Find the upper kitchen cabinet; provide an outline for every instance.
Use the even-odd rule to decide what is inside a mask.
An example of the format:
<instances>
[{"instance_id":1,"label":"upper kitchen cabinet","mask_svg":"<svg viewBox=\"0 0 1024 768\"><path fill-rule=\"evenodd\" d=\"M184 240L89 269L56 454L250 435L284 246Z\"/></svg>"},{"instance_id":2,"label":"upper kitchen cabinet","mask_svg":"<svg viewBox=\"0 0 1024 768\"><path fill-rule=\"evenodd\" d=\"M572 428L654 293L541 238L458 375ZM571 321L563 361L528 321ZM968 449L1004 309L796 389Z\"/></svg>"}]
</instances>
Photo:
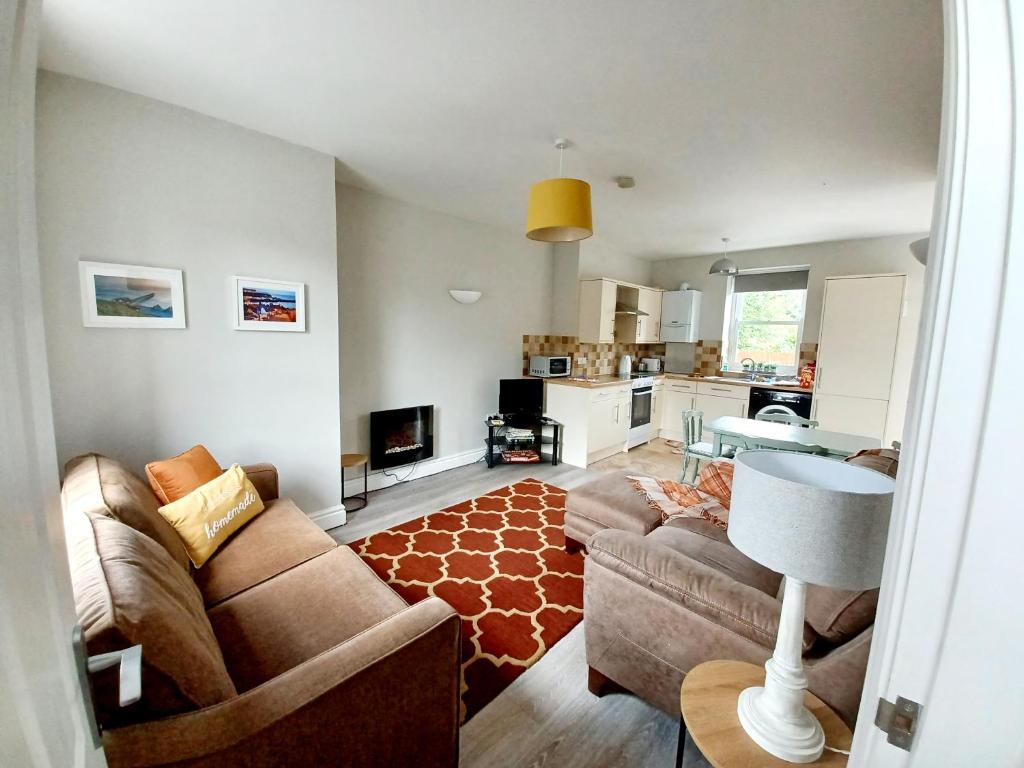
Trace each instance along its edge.
<instances>
[{"instance_id":1,"label":"upper kitchen cabinet","mask_svg":"<svg viewBox=\"0 0 1024 768\"><path fill-rule=\"evenodd\" d=\"M699 335L701 296L701 291L692 290L666 291L662 294L660 342L697 342Z\"/></svg>"},{"instance_id":2,"label":"upper kitchen cabinet","mask_svg":"<svg viewBox=\"0 0 1024 768\"><path fill-rule=\"evenodd\" d=\"M660 339L661 289L619 283L617 289L615 331L615 341L621 343L657 343Z\"/></svg>"},{"instance_id":3,"label":"upper kitchen cabinet","mask_svg":"<svg viewBox=\"0 0 1024 768\"><path fill-rule=\"evenodd\" d=\"M580 343L611 343L615 342L616 320L617 282L605 279L592 279L579 281L578 328L578 338Z\"/></svg>"},{"instance_id":4,"label":"upper kitchen cabinet","mask_svg":"<svg viewBox=\"0 0 1024 768\"><path fill-rule=\"evenodd\" d=\"M906 275L870 275L864 276L826 278L814 394L814 414L823 429L848 432L881 438L886 427L886 415L891 397L906 286Z\"/></svg>"},{"instance_id":5,"label":"upper kitchen cabinet","mask_svg":"<svg viewBox=\"0 0 1024 768\"><path fill-rule=\"evenodd\" d=\"M637 343L658 343L661 339L662 295L664 291L657 289L642 287L638 289L638 307L639 313L638 320Z\"/></svg>"}]
</instances>

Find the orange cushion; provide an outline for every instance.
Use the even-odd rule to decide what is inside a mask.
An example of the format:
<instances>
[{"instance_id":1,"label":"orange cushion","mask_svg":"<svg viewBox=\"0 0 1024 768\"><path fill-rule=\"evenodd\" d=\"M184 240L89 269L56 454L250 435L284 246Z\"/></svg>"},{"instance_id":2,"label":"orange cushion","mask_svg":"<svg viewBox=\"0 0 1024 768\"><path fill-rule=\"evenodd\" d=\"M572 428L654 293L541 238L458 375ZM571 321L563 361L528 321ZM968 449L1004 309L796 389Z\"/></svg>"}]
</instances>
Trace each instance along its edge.
<instances>
[{"instance_id":1,"label":"orange cushion","mask_svg":"<svg viewBox=\"0 0 1024 768\"><path fill-rule=\"evenodd\" d=\"M220 476L222 471L218 463L203 445L196 445L187 451L172 458L147 464L145 468L147 477L154 493L165 506L187 495L200 486Z\"/></svg>"}]
</instances>

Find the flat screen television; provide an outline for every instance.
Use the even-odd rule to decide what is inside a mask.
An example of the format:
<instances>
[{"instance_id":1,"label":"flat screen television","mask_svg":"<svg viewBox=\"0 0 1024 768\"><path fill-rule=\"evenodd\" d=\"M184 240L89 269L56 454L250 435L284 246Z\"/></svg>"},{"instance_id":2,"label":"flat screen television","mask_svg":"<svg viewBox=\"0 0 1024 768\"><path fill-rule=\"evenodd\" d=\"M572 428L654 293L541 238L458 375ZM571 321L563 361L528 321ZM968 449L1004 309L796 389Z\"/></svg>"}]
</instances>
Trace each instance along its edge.
<instances>
[{"instance_id":1,"label":"flat screen television","mask_svg":"<svg viewBox=\"0 0 1024 768\"><path fill-rule=\"evenodd\" d=\"M523 379L506 379L500 380L499 391L499 412L511 423L518 421L533 421L542 414L543 406L543 381L539 379Z\"/></svg>"}]
</instances>

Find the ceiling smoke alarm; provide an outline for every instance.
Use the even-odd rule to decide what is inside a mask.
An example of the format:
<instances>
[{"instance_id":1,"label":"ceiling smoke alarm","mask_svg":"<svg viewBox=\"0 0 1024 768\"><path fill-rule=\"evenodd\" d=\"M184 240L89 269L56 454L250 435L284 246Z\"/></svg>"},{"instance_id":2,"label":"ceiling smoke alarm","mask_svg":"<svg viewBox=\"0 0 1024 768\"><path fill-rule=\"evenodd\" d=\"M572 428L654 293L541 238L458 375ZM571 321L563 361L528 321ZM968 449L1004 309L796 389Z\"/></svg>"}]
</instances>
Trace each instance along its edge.
<instances>
[{"instance_id":1,"label":"ceiling smoke alarm","mask_svg":"<svg viewBox=\"0 0 1024 768\"><path fill-rule=\"evenodd\" d=\"M625 175L614 177L615 182L620 189L633 189L636 185L636 181L634 177Z\"/></svg>"}]
</instances>

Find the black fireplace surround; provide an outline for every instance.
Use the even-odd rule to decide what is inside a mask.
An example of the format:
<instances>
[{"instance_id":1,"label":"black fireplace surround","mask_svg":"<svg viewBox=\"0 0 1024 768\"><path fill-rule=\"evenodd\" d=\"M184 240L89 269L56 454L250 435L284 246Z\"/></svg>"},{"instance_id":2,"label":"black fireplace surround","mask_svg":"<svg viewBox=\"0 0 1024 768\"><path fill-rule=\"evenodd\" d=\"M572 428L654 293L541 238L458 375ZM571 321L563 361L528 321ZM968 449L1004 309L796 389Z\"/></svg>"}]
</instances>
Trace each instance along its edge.
<instances>
[{"instance_id":1,"label":"black fireplace surround","mask_svg":"<svg viewBox=\"0 0 1024 768\"><path fill-rule=\"evenodd\" d=\"M393 410L371 412L370 417L371 469L386 469L427 459L433 457L433 405L427 405Z\"/></svg>"}]
</instances>

